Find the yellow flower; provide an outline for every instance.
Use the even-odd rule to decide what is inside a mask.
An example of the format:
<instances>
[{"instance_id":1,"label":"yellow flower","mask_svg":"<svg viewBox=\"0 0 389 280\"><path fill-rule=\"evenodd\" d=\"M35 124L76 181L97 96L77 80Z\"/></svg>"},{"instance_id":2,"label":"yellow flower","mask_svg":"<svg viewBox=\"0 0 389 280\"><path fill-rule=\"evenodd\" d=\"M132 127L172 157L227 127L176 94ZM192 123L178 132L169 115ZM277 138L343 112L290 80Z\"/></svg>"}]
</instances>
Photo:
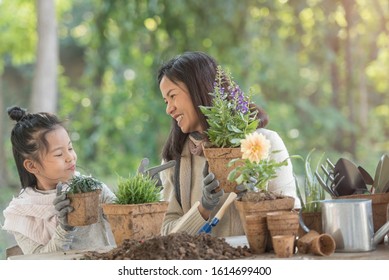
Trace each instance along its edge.
<instances>
[{"instance_id":1,"label":"yellow flower","mask_svg":"<svg viewBox=\"0 0 389 280\"><path fill-rule=\"evenodd\" d=\"M242 159L249 159L250 162L255 162L257 163L264 159L268 158L271 144L269 140L262 134L255 132L250 134L246 135L246 138L241 140L241 145Z\"/></svg>"}]
</instances>

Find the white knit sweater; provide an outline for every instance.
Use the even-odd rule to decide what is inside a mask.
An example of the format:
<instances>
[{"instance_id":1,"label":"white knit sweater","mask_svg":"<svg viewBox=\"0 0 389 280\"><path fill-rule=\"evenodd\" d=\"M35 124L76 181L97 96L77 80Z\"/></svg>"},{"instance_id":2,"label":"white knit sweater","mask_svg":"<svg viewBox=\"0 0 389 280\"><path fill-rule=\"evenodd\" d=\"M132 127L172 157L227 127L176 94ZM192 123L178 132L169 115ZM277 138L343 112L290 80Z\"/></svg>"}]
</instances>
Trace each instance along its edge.
<instances>
[{"instance_id":1,"label":"white knit sweater","mask_svg":"<svg viewBox=\"0 0 389 280\"><path fill-rule=\"evenodd\" d=\"M114 245L114 241L112 241L112 233L108 222L104 216L101 208L98 222L89 226L77 227L72 231L65 231L62 227L58 225L57 217L57 213L53 205L53 201L56 195L56 190L42 191L29 187L20 193L17 197L13 198L9 205L3 212L5 219L2 229L6 230L14 235L15 239L22 250L24 254L38 253L60 251L70 249L95 249ZM100 203L108 203L113 202L116 197L106 185L104 185L100 196Z\"/></svg>"}]
</instances>

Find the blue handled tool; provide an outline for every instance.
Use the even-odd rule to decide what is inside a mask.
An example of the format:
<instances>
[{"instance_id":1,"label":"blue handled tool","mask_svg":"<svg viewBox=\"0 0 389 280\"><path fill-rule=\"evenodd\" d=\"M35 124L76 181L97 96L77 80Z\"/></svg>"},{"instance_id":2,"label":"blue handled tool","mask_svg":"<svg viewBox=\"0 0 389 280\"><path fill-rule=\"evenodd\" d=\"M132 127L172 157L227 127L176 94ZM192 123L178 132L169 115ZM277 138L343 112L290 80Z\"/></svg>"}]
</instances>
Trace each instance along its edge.
<instances>
[{"instance_id":1,"label":"blue handled tool","mask_svg":"<svg viewBox=\"0 0 389 280\"><path fill-rule=\"evenodd\" d=\"M211 232L213 227L215 227L223 216L226 210L235 199L237 196L238 195L234 192L231 192L222 206L210 222L206 222L199 231L198 234L203 233L209 233Z\"/></svg>"}]
</instances>

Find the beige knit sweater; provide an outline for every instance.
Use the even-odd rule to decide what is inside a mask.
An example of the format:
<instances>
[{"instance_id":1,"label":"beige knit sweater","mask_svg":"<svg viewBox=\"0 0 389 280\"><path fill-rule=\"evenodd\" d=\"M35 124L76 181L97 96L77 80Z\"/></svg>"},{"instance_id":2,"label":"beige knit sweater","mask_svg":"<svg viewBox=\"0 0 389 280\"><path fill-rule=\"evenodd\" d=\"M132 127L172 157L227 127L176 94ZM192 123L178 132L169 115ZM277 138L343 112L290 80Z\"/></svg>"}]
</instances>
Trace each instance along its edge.
<instances>
[{"instance_id":1,"label":"beige knit sweater","mask_svg":"<svg viewBox=\"0 0 389 280\"><path fill-rule=\"evenodd\" d=\"M16 241L24 254L41 253L67 250L70 249L96 249L115 245L110 227L108 222L104 216L101 208L98 222L89 226L76 227L71 231L65 231L62 227L58 225L57 217L57 213L53 205L53 201L56 195L56 190L42 191L29 187L20 193L17 197L13 198L9 205L3 212L5 219L2 229L6 230L14 235ZM116 197L106 185L104 185L100 196L100 203L108 203L113 202Z\"/></svg>"},{"instance_id":2,"label":"beige knit sweater","mask_svg":"<svg viewBox=\"0 0 389 280\"><path fill-rule=\"evenodd\" d=\"M194 203L201 201L203 182L203 177L202 173L205 163L205 157L193 155L189 152L188 141L182 154L180 170L180 187L182 208L178 203L174 189L174 167L161 172L161 179L164 187L163 194L165 200L169 200L169 206L162 225L161 233L166 236L180 220L183 215L191 208ZM295 198L295 208L301 208L300 201L297 196L292 164L289 159L288 165L280 168L277 172L277 177L269 182L269 190L291 196ZM222 237L240 235L244 234L243 228L240 221L239 214L234 205L232 204L227 211L216 227L212 229L212 235ZM282 161L290 156L282 140L276 132L266 129L261 128L256 131L263 134L271 141L271 151L279 150L280 152L271 154L272 158L277 161ZM202 217L197 209L181 226L181 230L193 235L196 234L206 221ZM214 210L210 218L211 219L218 211L229 194L225 194L220 201L219 205Z\"/></svg>"}]
</instances>

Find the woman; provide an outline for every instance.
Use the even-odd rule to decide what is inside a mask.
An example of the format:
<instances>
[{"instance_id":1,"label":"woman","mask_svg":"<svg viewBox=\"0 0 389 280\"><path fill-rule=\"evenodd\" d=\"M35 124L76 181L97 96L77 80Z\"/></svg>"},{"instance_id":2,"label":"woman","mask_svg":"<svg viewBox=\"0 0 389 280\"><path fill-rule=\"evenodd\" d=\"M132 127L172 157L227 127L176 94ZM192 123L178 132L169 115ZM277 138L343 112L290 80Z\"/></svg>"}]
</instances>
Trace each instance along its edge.
<instances>
[{"instance_id":1,"label":"woman","mask_svg":"<svg viewBox=\"0 0 389 280\"><path fill-rule=\"evenodd\" d=\"M197 209L181 225L179 229L195 235L206 221L216 213L227 197L222 191L215 193L214 191L220 184L212 173L202 172L207 170L206 160L202 154L201 143L207 140L204 133L208 127L207 121L198 106L212 106L212 97L209 93L213 91L213 86L216 74L217 63L213 58L203 52L187 52L170 60L160 68L158 75L158 81L161 93L166 105L166 113L173 118L170 133L163 149L162 156L164 161L176 160L175 168L166 170L161 173L161 178L164 188L165 199L169 199L169 206L162 227L162 234L168 234L197 201L201 202ZM295 207L299 209L300 203L296 193L296 188L290 161L288 166L280 168L277 178L269 182L269 190L295 197ZM280 152L272 154L273 159L281 161L290 156L282 140L276 132L264 128L268 121L266 113L252 103L251 110L257 110L257 116L260 120L260 127L256 130L265 135L271 142L273 150L281 150ZM214 236L231 236L244 234L239 215L234 206L231 206L216 227L211 231Z\"/></svg>"}]
</instances>

